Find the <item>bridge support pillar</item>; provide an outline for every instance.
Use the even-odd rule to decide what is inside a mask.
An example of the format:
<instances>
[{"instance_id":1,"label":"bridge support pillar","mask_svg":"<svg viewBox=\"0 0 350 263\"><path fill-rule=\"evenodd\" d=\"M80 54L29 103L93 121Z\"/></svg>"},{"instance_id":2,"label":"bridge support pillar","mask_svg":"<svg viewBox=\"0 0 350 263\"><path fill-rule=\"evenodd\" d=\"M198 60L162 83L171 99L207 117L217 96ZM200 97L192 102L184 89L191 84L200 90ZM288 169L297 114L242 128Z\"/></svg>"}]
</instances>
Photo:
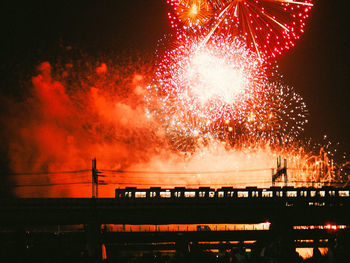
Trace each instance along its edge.
<instances>
[{"instance_id":1,"label":"bridge support pillar","mask_svg":"<svg viewBox=\"0 0 350 263\"><path fill-rule=\"evenodd\" d=\"M190 248L189 241L179 238L181 239L176 240L175 246L176 250L176 253L180 255L185 255L189 253Z\"/></svg>"},{"instance_id":2,"label":"bridge support pillar","mask_svg":"<svg viewBox=\"0 0 350 263\"><path fill-rule=\"evenodd\" d=\"M296 252L296 249L294 245L293 226L291 222L285 217L282 217L277 220L273 220L270 227L270 232L269 247L272 248L270 252L276 258L280 260L280 262L297 262L300 260L299 256Z\"/></svg>"},{"instance_id":3,"label":"bridge support pillar","mask_svg":"<svg viewBox=\"0 0 350 263\"><path fill-rule=\"evenodd\" d=\"M85 228L86 232L86 239L87 251L90 258L91 258L93 262L101 262L102 260L102 252L101 231L101 224L99 223L95 220L90 220L86 226Z\"/></svg>"}]
</instances>

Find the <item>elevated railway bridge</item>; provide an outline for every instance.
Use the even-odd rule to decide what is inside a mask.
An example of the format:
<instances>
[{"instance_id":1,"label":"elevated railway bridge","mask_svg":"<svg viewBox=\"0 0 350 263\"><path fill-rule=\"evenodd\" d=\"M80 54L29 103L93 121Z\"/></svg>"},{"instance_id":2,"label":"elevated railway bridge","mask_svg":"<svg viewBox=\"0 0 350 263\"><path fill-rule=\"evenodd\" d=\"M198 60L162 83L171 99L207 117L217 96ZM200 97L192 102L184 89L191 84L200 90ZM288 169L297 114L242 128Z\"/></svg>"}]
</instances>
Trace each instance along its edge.
<instances>
[{"instance_id":1,"label":"elevated railway bridge","mask_svg":"<svg viewBox=\"0 0 350 263\"><path fill-rule=\"evenodd\" d=\"M13 228L27 226L54 225L85 225L85 234L77 232L68 234L72 236L87 235L86 240L92 250L91 254L98 254L100 242L108 242L120 244L128 243L132 247L145 249L157 242L157 248L176 248L176 244L190 242L208 242L200 246L222 246L222 242L241 241L251 239L255 240L272 235L288 233L289 237L301 244L302 240L312 240L316 242L328 239L333 234L327 229L293 229L293 226L310 226L332 224L350 226L350 189L329 187L319 188L306 188L274 187L266 189L251 188L237 189L227 187L214 190L209 188L188 189L184 188L164 189L159 188L141 189L132 188L116 189L116 198L34 198L0 199L0 226ZM139 233L129 232L103 232L100 226L104 224L156 225L175 224L255 224L269 221L272 228L268 231L177 231L173 232L151 231ZM6 233L1 233L1 237L6 237ZM46 233L47 238L53 233ZM341 231L348 231L347 227ZM40 233L32 234L38 236Z\"/></svg>"}]
</instances>

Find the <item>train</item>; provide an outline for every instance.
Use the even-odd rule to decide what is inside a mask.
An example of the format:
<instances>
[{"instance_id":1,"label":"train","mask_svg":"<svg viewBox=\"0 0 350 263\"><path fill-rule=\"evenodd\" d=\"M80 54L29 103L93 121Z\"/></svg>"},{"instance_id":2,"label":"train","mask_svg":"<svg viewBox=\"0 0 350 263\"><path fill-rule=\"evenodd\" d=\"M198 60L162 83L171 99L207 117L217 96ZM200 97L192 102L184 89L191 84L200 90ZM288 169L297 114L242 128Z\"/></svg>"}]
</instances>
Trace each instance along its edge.
<instances>
[{"instance_id":1,"label":"train","mask_svg":"<svg viewBox=\"0 0 350 263\"><path fill-rule=\"evenodd\" d=\"M215 189L208 187L191 188L181 187L169 188L165 189L160 187L140 188L132 187L121 188L115 189L115 198L120 199L165 198L163 199L176 198L205 198L209 199L214 198L330 198L334 197L341 198L350 198L350 187L344 187L340 188L329 186L324 186L320 188L308 187L279 187L273 186L268 188L248 187L244 188L224 187Z\"/></svg>"}]
</instances>

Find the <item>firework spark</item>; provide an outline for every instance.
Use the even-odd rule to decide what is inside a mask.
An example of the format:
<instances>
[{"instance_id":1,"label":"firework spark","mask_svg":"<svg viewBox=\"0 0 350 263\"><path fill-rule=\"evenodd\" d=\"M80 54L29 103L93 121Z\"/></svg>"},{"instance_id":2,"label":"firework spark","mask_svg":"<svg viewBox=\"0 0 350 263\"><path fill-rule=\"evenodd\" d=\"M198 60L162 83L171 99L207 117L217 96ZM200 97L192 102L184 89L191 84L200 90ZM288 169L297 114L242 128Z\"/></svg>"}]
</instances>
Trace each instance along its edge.
<instances>
[{"instance_id":1,"label":"firework spark","mask_svg":"<svg viewBox=\"0 0 350 263\"><path fill-rule=\"evenodd\" d=\"M213 10L211 5L208 1L204 0L168 0L168 3L173 6L176 16L172 16L172 14L168 13L169 18L171 21L172 27L177 27L178 25L175 20L183 21L182 22L186 27L196 27L200 26L204 24L210 20L213 14Z\"/></svg>"},{"instance_id":2,"label":"firework spark","mask_svg":"<svg viewBox=\"0 0 350 263\"><path fill-rule=\"evenodd\" d=\"M298 40L305 29L305 22L309 16L309 13L313 5L311 0L303 0L299 1L287 0L217 0L211 1L209 9L214 10L209 20L209 15L201 16L201 10L198 10L197 19L198 23L184 23L182 17L184 12L182 6L184 1L178 1L174 0L170 2L176 12L174 15L169 14L172 26L186 30L189 29L195 32L200 32L203 26L207 29L203 31L209 37L215 33L220 32L229 33L238 36L243 36L246 42L248 47L257 52L259 57L264 58L276 57L278 55L294 46L295 41ZM182 28L178 25L185 24ZM188 4L189 9L192 4ZM180 34L184 33L180 30ZM210 3L204 2L208 5Z\"/></svg>"},{"instance_id":3,"label":"firework spark","mask_svg":"<svg viewBox=\"0 0 350 263\"><path fill-rule=\"evenodd\" d=\"M240 146L254 142L258 144L275 144L282 145L295 141L303 130L308 113L302 98L291 88L277 82L269 83L269 78L276 79L277 75L272 72L267 73L267 64L258 58L256 53L247 49L244 43L236 38L220 36L208 41L191 37L183 37L178 47L165 53L158 66L153 84L148 87L149 112L157 116L165 127L169 140L175 149L185 152L192 151L197 147L208 144L217 139L227 142L231 145Z\"/></svg>"},{"instance_id":4,"label":"firework spark","mask_svg":"<svg viewBox=\"0 0 350 263\"><path fill-rule=\"evenodd\" d=\"M241 106L254 95L260 92L265 85L267 79L263 62L257 59L255 54L246 49L245 45L237 39L227 42L225 38L216 38L215 40L204 44L200 41L196 40L192 41L187 39L178 47L166 53L159 65L156 74L157 88L166 93L166 97L164 101L170 99L175 99L187 107L191 107L196 110L196 115L206 117L211 120L216 120L225 116L225 109L231 105L236 104L237 107Z\"/></svg>"},{"instance_id":5,"label":"firework spark","mask_svg":"<svg viewBox=\"0 0 350 263\"><path fill-rule=\"evenodd\" d=\"M264 89L267 80L264 63L256 57L256 54L248 50L243 43L236 39L230 40L222 37L208 42L187 39L176 48L164 54L163 60L159 63L154 84L149 86L151 97L159 98L163 109L168 113L164 116L169 130L178 130L182 133L196 137L201 134L206 134L217 125L228 120L243 121L244 113L249 106Z\"/></svg>"},{"instance_id":6,"label":"firework spark","mask_svg":"<svg viewBox=\"0 0 350 263\"><path fill-rule=\"evenodd\" d=\"M281 145L291 142L298 138L304 129L305 124L308 122L307 117L308 113L306 105L300 95L295 92L293 88L275 82L275 83L268 84L264 91L250 110L249 115L247 115L245 123L247 123L249 135L263 141L275 144L277 143Z\"/></svg>"}]
</instances>

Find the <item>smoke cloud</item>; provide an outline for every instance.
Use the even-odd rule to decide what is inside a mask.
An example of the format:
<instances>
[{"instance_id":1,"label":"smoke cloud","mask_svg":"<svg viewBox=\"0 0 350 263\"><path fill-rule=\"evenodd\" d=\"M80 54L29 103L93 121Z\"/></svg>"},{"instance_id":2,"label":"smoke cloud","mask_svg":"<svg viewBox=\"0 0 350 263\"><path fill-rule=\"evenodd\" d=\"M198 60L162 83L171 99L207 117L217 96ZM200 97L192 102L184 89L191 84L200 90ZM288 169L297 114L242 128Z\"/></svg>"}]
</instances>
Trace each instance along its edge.
<instances>
[{"instance_id":1,"label":"smoke cloud","mask_svg":"<svg viewBox=\"0 0 350 263\"><path fill-rule=\"evenodd\" d=\"M31 95L21 102L3 98L9 113L2 121L7 124L3 132L8 145L9 166L13 173L11 180L16 186L14 190L15 195L21 197L91 197L91 159L97 158L97 168L105 177L100 178L104 182L99 189L100 197L113 197L115 188L130 186L144 187L157 186L167 187L184 186L188 187L209 186L215 188L227 185L238 187L253 186L267 187L271 185L271 169L276 166L276 159L279 154L288 159L288 167L292 169L287 176L299 180L310 179L309 168L319 159L313 158L301 147L291 151L293 147L281 149L267 145L249 145L240 148L230 147L223 142L213 140L202 145L197 145L195 150L187 153L177 151L171 143L162 123L149 113L145 97L147 85L151 82L152 67L139 61L134 61L121 65L115 65L107 63L97 63L94 67L90 64L82 66L71 63L59 66L52 66L48 61L37 66L37 74L31 78L29 89Z\"/></svg>"},{"instance_id":2,"label":"smoke cloud","mask_svg":"<svg viewBox=\"0 0 350 263\"><path fill-rule=\"evenodd\" d=\"M133 73L125 80L121 79L120 71L108 74L108 68L106 64L102 63L88 73L82 71L78 80L71 81L71 86L67 86L74 70L73 65L66 65L59 75L60 79L53 78L53 69L49 62L43 62L37 68L38 74L31 79L32 96L24 102L10 105L15 110L8 123L8 136L10 167L14 173L29 173L86 170L91 168L91 159L96 157L100 168L118 170L127 168L141 162L147 162L152 156L157 154L166 147L156 125L152 119L146 117L145 112L143 90L145 86L143 74ZM14 190L18 196L89 196L91 188L80 185L66 186L54 185L62 183L86 182L90 181L90 172L77 174L31 175L17 175L14 181L19 185L28 185L53 184L49 187L19 187ZM115 87L117 80L120 87ZM113 84L113 89L107 89Z\"/></svg>"}]
</instances>

